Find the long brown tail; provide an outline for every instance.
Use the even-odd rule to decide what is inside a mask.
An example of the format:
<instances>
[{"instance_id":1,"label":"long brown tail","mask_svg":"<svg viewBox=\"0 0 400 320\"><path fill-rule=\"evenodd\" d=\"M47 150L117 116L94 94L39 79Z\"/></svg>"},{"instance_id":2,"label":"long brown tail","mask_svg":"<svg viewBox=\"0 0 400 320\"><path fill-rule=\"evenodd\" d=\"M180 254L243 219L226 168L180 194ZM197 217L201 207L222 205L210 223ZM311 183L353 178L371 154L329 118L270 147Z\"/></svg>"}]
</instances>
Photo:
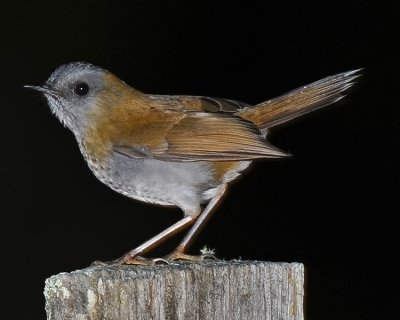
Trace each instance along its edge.
<instances>
[{"instance_id":1,"label":"long brown tail","mask_svg":"<svg viewBox=\"0 0 400 320\"><path fill-rule=\"evenodd\" d=\"M305 86L298 88L278 97L261 103L251 108L242 109L239 113L241 117L252 122L257 125L260 129L265 130L286 122L310 112L331 104L341 99L345 96L343 92L354 84L353 80L360 76L359 72L363 69L358 69L331 76Z\"/></svg>"}]
</instances>

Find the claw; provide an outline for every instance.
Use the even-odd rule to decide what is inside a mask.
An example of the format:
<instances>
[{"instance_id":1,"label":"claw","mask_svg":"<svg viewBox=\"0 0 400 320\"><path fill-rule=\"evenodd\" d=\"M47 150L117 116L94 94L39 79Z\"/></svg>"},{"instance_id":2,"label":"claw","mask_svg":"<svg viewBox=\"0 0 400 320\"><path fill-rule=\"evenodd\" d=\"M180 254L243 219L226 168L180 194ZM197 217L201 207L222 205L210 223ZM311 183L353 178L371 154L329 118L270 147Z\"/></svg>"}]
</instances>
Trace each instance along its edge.
<instances>
[{"instance_id":1,"label":"claw","mask_svg":"<svg viewBox=\"0 0 400 320\"><path fill-rule=\"evenodd\" d=\"M197 256L195 255L189 255L179 251L175 251L162 258L165 260L169 262L170 263L177 261L186 261L199 262L210 259L217 260L217 258L213 255L209 254L205 254Z\"/></svg>"},{"instance_id":2,"label":"claw","mask_svg":"<svg viewBox=\"0 0 400 320\"><path fill-rule=\"evenodd\" d=\"M175 251L162 258L145 258L141 256L137 256L133 258L126 256L120 258L115 260L109 261L94 261L90 266L96 266L119 265L140 265L144 266L159 265L167 265L174 262L179 261L183 261L200 262L206 260L219 260L212 254L203 254L198 256L194 255L189 255L179 251Z\"/></svg>"},{"instance_id":3,"label":"claw","mask_svg":"<svg viewBox=\"0 0 400 320\"><path fill-rule=\"evenodd\" d=\"M203 254L200 256L204 259L202 260L218 260L218 259L215 255L211 254Z\"/></svg>"},{"instance_id":4,"label":"claw","mask_svg":"<svg viewBox=\"0 0 400 320\"><path fill-rule=\"evenodd\" d=\"M139 256L136 257L128 259L126 258L122 260L116 260L120 263L118 264L135 265L153 265L168 264L170 263L166 260L162 258L146 258Z\"/></svg>"},{"instance_id":5,"label":"claw","mask_svg":"<svg viewBox=\"0 0 400 320\"><path fill-rule=\"evenodd\" d=\"M142 256L136 256L138 257L130 258L124 257L123 259L121 258L115 260L109 261L95 261L90 265L93 266L98 266L117 265L144 265L142 266L151 265L155 265L168 264L170 263L166 260L162 258L153 258L155 259L140 257Z\"/></svg>"},{"instance_id":6,"label":"claw","mask_svg":"<svg viewBox=\"0 0 400 320\"><path fill-rule=\"evenodd\" d=\"M106 262L98 260L94 261L89 265L92 266L102 266L109 265L112 263L108 262L110 261Z\"/></svg>"}]
</instances>

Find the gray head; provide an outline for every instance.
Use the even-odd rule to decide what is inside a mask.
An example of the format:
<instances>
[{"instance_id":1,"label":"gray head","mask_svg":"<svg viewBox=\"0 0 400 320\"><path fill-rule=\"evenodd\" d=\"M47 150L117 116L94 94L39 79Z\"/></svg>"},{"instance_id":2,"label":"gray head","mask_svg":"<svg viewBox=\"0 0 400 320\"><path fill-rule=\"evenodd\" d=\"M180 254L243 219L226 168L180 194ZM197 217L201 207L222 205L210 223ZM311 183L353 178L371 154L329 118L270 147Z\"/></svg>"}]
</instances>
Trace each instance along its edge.
<instances>
[{"instance_id":1,"label":"gray head","mask_svg":"<svg viewBox=\"0 0 400 320\"><path fill-rule=\"evenodd\" d=\"M85 62L73 62L71 63L62 65L55 70L43 86L24 86L41 92L44 94L52 111L60 120L63 124L73 131L75 135L79 136L82 130L85 126L88 113L95 103L96 96L105 86L105 76L108 72L101 68Z\"/></svg>"}]
</instances>

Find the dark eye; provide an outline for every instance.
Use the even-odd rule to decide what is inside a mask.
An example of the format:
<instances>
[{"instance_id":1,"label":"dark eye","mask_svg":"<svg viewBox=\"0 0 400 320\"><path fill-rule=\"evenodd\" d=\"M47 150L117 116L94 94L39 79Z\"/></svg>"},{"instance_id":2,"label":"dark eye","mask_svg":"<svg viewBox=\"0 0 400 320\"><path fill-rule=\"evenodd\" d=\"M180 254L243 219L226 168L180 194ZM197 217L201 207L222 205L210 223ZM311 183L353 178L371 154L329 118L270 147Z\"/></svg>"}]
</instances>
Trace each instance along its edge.
<instances>
[{"instance_id":1,"label":"dark eye","mask_svg":"<svg viewBox=\"0 0 400 320\"><path fill-rule=\"evenodd\" d=\"M87 83L83 82L80 82L76 84L73 89L74 93L80 96L84 96L88 94L89 90L89 85Z\"/></svg>"}]
</instances>

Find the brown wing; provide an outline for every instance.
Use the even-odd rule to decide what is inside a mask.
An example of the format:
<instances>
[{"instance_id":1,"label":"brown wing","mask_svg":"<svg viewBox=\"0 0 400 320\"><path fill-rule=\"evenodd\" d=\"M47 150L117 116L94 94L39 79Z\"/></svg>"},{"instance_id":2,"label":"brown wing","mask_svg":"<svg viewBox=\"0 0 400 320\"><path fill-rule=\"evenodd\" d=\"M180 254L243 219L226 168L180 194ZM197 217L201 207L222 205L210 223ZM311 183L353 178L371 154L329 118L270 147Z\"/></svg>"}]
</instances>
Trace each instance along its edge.
<instances>
[{"instance_id":1,"label":"brown wing","mask_svg":"<svg viewBox=\"0 0 400 320\"><path fill-rule=\"evenodd\" d=\"M146 143L147 138L140 141L133 140L129 143L121 143L114 146L115 151L133 158L145 158L149 157L166 160L177 161L191 161L210 160L214 161L241 160L260 158L276 158L288 155L270 144L261 137L258 129L250 122L233 115L242 105L231 100L197 97L190 97L152 96L154 103L158 105L158 110L166 110L170 113L180 112L179 120L172 123L162 134L162 139L152 140L159 142L150 144ZM166 113L165 121L169 121Z\"/></svg>"},{"instance_id":2,"label":"brown wing","mask_svg":"<svg viewBox=\"0 0 400 320\"><path fill-rule=\"evenodd\" d=\"M174 158L178 159L182 158L196 160L241 160L259 158L274 158L288 155L275 147L267 143L260 135L259 131L250 123L239 118L223 115L219 115L204 113L191 113L171 129L168 133L166 138L168 145L168 149L161 156Z\"/></svg>"},{"instance_id":3,"label":"brown wing","mask_svg":"<svg viewBox=\"0 0 400 320\"><path fill-rule=\"evenodd\" d=\"M252 107L251 105L241 102L229 99L209 97L199 96L179 96L157 95L148 95L147 97L154 101L158 106L165 110L171 110L187 112L198 111L196 112L216 113L220 113L233 114L237 112L246 108Z\"/></svg>"}]
</instances>

